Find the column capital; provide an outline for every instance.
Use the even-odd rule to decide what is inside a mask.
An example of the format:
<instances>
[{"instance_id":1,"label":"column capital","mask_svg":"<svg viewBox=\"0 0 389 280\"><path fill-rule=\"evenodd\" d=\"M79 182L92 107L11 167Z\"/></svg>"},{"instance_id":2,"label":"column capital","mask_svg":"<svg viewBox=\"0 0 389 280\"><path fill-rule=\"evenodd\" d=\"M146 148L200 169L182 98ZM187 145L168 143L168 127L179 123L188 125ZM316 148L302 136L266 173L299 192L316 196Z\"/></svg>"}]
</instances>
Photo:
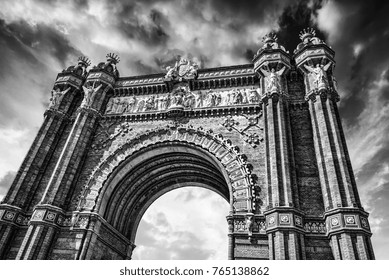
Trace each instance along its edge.
<instances>
[{"instance_id":1,"label":"column capital","mask_svg":"<svg viewBox=\"0 0 389 280\"><path fill-rule=\"evenodd\" d=\"M277 98L280 96L287 96L287 86L285 76L285 74L292 68L289 54L282 45L278 44L276 35L273 33L269 33L262 38L264 43L253 59L254 69L261 78L261 98L265 103L270 98Z\"/></svg>"},{"instance_id":2,"label":"column capital","mask_svg":"<svg viewBox=\"0 0 389 280\"><path fill-rule=\"evenodd\" d=\"M305 29L300 34L300 38L302 41L295 50L293 58L297 67L304 75L306 91L305 99L315 101L317 96L324 98L330 98L335 101L339 101L339 96L337 92L337 82L333 75L335 64L334 55L335 57L335 52L322 40L315 36L315 31L312 29Z\"/></svg>"}]
</instances>

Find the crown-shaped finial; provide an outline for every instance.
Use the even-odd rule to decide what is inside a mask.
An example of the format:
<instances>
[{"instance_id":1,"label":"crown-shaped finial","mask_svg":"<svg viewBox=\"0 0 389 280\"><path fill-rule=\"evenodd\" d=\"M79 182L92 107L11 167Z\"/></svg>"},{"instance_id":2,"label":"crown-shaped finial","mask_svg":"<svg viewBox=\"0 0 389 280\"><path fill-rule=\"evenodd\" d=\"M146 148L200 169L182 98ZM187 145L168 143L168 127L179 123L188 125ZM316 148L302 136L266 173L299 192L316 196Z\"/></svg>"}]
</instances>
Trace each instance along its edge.
<instances>
[{"instance_id":1,"label":"crown-shaped finial","mask_svg":"<svg viewBox=\"0 0 389 280\"><path fill-rule=\"evenodd\" d=\"M106 55L107 61L112 63L115 64L119 63L120 61L120 60L119 56L113 53L110 53Z\"/></svg>"},{"instance_id":2,"label":"crown-shaped finial","mask_svg":"<svg viewBox=\"0 0 389 280\"><path fill-rule=\"evenodd\" d=\"M302 30L299 34L300 39L303 41L308 38L311 38L315 36L316 34L315 30L313 28L309 27L307 28Z\"/></svg>"},{"instance_id":3,"label":"crown-shaped finial","mask_svg":"<svg viewBox=\"0 0 389 280\"><path fill-rule=\"evenodd\" d=\"M87 67L91 65L91 63L90 59L84 56L80 56L78 59L78 63L84 66L85 67Z\"/></svg>"},{"instance_id":4,"label":"crown-shaped finial","mask_svg":"<svg viewBox=\"0 0 389 280\"><path fill-rule=\"evenodd\" d=\"M275 32L271 31L273 32L271 32L267 34L262 38L262 42L266 44L267 43L277 42L278 39Z\"/></svg>"}]
</instances>

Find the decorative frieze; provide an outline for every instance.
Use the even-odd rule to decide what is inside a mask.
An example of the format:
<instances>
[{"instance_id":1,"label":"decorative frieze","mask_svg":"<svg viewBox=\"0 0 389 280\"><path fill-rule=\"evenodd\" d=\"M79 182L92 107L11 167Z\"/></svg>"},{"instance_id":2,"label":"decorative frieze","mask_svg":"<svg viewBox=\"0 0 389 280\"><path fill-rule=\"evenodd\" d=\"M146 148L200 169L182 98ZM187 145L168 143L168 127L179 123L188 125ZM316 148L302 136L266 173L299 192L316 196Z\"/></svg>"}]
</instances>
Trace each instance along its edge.
<instances>
[{"instance_id":1,"label":"decorative frieze","mask_svg":"<svg viewBox=\"0 0 389 280\"><path fill-rule=\"evenodd\" d=\"M219 107L229 107L238 105L259 104L260 99L259 97L258 88L250 87L235 88L223 90L215 90L211 89L207 90L201 90L191 91L187 85L183 85L168 93L137 96L113 97L109 100L106 109L105 114L109 115L118 114L135 114L147 112L161 112L180 106L187 110L196 109L214 108Z\"/></svg>"}]
</instances>

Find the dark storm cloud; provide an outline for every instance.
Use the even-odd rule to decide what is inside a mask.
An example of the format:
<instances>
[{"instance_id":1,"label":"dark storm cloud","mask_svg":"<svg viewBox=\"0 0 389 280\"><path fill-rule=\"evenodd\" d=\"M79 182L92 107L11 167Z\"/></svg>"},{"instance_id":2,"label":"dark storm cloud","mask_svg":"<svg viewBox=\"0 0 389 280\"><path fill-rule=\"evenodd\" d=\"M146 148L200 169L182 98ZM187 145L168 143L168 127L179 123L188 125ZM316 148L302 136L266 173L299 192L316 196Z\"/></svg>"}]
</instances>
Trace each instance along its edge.
<instances>
[{"instance_id":1,"label":"dark storm cloud","mask_svg":"<svg viewBox=\"0 0 389 280\"><path fill-rule=\"evenodd\" d=\"M0 200L1 202L1 197L4 197L14 178L15 178L16 172L10 171L9 170L0 180Z\"/></svg>"},{"instance_id":2,"label":"dark storm cloud","mask_svg":"<svg viewBox=\"0 0 389 280\"><path fill-rule=\"evenodd\" d=\"M336 74L340 83L347 92L347 101L341 104L346 108L342 108L343 118L348 122L352 122L355 117L359 115L364 108L366 101L367 92L370 88L372 84L388 66L389 32L387 15L389 14L389 1L371 0L373 1L337 1L335 2L342 11L345 11L345 16L337 27L337 32L339 35L333 43L333 47L337 54L337 67ZM355 48L358 44L362 47L359 54L355 54Z\"/></svg>"},{"instance_id":3,"label":"dark storm cloud","mask_svg":"<svg viewBox=\"0 0 389 280\"><path fill-rule=\"evenodd\" d=\"M24 35L20 33L16 34L15 33L10 26L6 24L4 20L0 19L0 47L2 54L0 57L0 78L6 78L10 73L10 68L12 65L14 57L11 56L15 53L17 58L25 62L40 68L44 67L38 59L29 51L29 47L25 45L17 38Z\"/></svg>"},{"instance_id":4,"label":"dark storm cloud","mask_svg":"<svg viewBox=\"0 0 389 280\"><path fill-rule=\"evenodd\" d=\"M234 19L235 24L242 22L252 22L252 21L260 23L265 21L267 17L276 14L286 6L294 3L298 1L278 0L273 1L263 0L249 0L243 1L227 0L218 0L214 1L210 1L211 7L220 14L221 18L225 18L229 17ZM229 26L234 26L234 23Z\"/></svg>"},{"instance_id":5,"label":"dark storm cloud","mask_svg":"<svg viewBox=\"0 0 389 280\"><path fill-rule=\"evenodd\" d=\"M39 66L40 63L37 58L33 56L31 51L35 51L39 53L47 53L58 59L64 68L68 62L68 58L72 59L76 56L81 55L80 51L74 48L66 38L57 30L51 26L43 24L38 24L32 25L22 20L6 24L4 20L0 19L0 40L4 43L4 47L7 47L14 52L16 56L21 56L20 58L28 61Z\"/></svg>"},{"instance_id":6,"label":"dark storm cloud","mask_svg":"<svg viewBox=\"0 0 389 280\"><path fill-rule=\"evenodd\" d=\"M134 1L106 1L107 7L111 12L117 23L117 27L119 31L124 33L127 38L141 41L149 45L164 45L170 37L165 30L169 28L169 20L159 11L155 9L147 9L149 1L142 1L141 3ZM140 9L145 6L146 7L148 20L146 22L141 18L145 16L140 12Z\"/></svg>"},{"instance_id":7,"label":"dark storm cloud","mask_svg":"<svg viewBox=\"0 0 389 280\"><path fill-rule=\"evenodd\" d=\"M325 39L324 35L315 25L313 21L313 16L317 14L317 10L321 8L322 1L312 1L309 6L309 0L303 0L289 5L284 9L282 15L278 18L279 30L277 33L280 42L292 55L294 50L301 41L298 36L300 32L304 29L308 27L314 27L316 30L316 36Z\"/></svg>"}]
</instances>

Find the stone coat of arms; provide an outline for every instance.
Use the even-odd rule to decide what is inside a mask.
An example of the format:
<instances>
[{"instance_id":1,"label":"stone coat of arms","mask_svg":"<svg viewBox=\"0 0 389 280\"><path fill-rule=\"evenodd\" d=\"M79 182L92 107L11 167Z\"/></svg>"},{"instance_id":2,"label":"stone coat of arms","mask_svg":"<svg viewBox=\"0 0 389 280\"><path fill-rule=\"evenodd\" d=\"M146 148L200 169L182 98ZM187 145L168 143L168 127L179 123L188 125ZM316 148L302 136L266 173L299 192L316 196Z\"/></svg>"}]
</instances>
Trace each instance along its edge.
<instances>
[{"instance_id":1,"label":"stone coat of arms","mask_svg":"<svg viewBox=\"0 0 389 280\"><path fill-rule=\"evenodd\" d=\"M193 79L197 76L198 64L194 62L192 62L184 58L181 58L180 60L176 62L174 67L168 66L166 69L167 72L165 76L165 80L171 81L172 80L177 80L179 81Z\"/></svg>"}]
</instances>

